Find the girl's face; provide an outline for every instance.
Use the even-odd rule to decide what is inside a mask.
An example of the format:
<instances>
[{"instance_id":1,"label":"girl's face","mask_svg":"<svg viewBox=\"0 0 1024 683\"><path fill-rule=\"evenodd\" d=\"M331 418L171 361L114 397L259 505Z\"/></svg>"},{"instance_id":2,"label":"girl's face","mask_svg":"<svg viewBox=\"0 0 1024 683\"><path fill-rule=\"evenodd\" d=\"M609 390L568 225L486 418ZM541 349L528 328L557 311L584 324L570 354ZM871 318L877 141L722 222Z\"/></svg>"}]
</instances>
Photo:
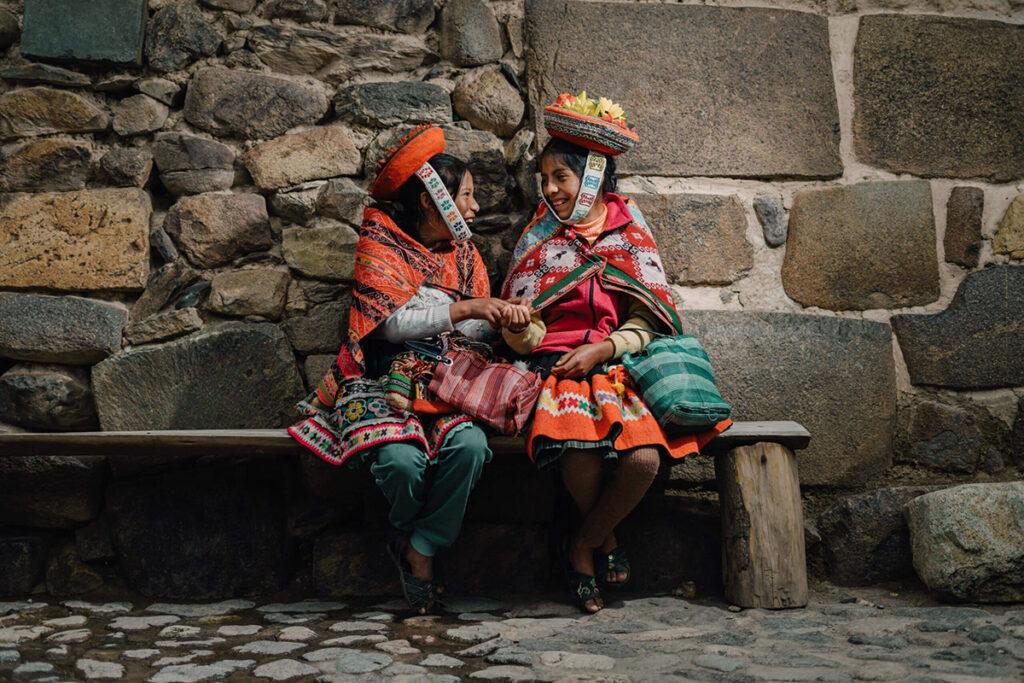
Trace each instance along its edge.
<instances>
[{"instance_id":1,"label":"girl's face","mask_svg":"<svg viewBox=\"0 0 1024 683\"><path fill-rule=\"evenodd\" d=\"M544 195L553 208L559 218L565 220L571 215L580 186L581 180L561 158L552 154L542 156L540 165L541 173L541 188Z\"/></svg>"},{"instance_id":2,"label":"girl's face","mask_svg":"<svg viewBox=\"0 0 1024 683\"><path fill-rule=\"evenodd\" d=\"M425 244L430 244L445 240L451 240L452 236L440 214L428 194L424 192L421 196L421 201L425 211L425 219L420 227L420 241ZM472 222L480 208L474 197L474 187L472 175L468 170L464 175L457 192L453 198L456 207L467 224Z\"/></svg>"}]
</instances>

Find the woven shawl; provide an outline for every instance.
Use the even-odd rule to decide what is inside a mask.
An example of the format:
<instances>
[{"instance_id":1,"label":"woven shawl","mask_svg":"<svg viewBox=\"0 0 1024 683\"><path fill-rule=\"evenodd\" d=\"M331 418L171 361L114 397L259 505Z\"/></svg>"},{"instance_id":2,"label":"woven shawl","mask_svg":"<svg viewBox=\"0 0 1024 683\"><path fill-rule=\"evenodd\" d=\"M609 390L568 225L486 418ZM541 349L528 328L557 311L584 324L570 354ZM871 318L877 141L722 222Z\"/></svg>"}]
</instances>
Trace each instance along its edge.
<instances>
[{"instance_id":1,"label":"woven shawl","mask_svg":"<svg viewBox=\"0 0 1024 683\"><path fill-rule=\"evenodd\" d=\"M357 242L353 292L349 312L347 336L334 362L317 387L317 398L326 405L333 406L339 384L345 379L363 376L365 368L361 341L393 313L412 298L422 284L428 284L467 298L486 297L491 294L486 270L478 251L471 242L452 242L436 252L432 252L401 230L389 216L378 209L365 208Z\"/></svg>"},{"instance_id":2,"label":"woven shawl","mask_svg":"<svg viewBox=\"0 0 1024 683\"><path fill-rule=\"evenodd\" d=\"M655 241L638 207L631 201L610 193L605 193L605 203L616 206L618 215L629 220L605 230L592 246L575 236L571 229L564 227L543 203L524 230L513 253L512 263L503 287L502 298L524 297L532 302L534 310L540 310L552 304L590 278L597 277L610 289L628 293L641 301L675 334L681 334L683 329L670 292Z\"/></svg>"}]
</instances>

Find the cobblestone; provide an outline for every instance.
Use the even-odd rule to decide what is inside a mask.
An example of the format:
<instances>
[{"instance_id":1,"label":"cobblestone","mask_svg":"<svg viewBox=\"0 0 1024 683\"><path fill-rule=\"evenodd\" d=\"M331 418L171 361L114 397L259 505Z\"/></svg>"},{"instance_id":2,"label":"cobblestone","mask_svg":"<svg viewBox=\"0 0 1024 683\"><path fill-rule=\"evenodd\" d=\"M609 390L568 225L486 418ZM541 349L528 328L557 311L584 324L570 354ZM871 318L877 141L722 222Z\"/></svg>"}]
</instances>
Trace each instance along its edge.
<instances>
[{"instance_id":1,"label":"cobblestone","mask_svg":"<svg viewBox=\"0 0 1024 683\"><path fill-rule=\"evenodd\" d=\"M10 602L0 605L6 614L0 637L0 680L51 681L118 680L163 683L217 680L371 681L450 682L461 680L625 682L655 680L746 681L900 681L905 683L1024 680L1024 611L1012 605L977 607L931 606L929 597L902 590L898 601L879 589L820 590L805 609L777 612L754 610L729 611L727 604L711 599L690 601L677 597L612 598L603 612L589 617L542 598L532 602L465 600L443 615L411 616L401 603L344 606L324 601L261 604L236 600L204 605L166 605L144 602L98 603ZM278 623L282 615L306 619L300 626Z\"/></svg>"}]
</instances>

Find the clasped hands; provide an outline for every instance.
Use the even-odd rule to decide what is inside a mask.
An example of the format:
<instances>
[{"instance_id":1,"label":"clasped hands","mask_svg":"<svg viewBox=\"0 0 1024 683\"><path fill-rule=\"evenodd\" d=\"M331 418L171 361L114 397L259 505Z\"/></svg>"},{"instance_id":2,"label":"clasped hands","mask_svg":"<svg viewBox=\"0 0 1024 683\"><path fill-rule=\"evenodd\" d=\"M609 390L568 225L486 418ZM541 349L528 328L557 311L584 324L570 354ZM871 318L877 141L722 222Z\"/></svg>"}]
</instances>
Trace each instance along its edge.
<instances>
[{"instance_id":1,"label":"clasped hands","mask_svg":"<svg viewBox=\"0 0 1024 683\"><path fill-rule=\"evenodd\" d=\"M513 298L506 300L495 298L464 299L451 305L452 323L468 318L485 320L493 326L505 328L515 333L522 332L529 326L532 309L528 300L524 298ZM597 343L584 344L562 355L550 371L560 377L573 379L585 377L595 366L611 359L616 351L612 341L605 340Z\"/></svg>"},{"instance_id":2,"label":"clasped hands","mask_svg":"<svg viewBox=\"0 0 1024 683\"><path fill-rule=\"evenodd\" d=\"M531 307L528 300L524 298L512 298L507 300L491 297L484 297L461 300L450 305L449 312L453 324L468 319L474 319L486 321L493 327L502 327L514 332L521 332L529 325L531 313Z\"/></svg>"}]
</instances>

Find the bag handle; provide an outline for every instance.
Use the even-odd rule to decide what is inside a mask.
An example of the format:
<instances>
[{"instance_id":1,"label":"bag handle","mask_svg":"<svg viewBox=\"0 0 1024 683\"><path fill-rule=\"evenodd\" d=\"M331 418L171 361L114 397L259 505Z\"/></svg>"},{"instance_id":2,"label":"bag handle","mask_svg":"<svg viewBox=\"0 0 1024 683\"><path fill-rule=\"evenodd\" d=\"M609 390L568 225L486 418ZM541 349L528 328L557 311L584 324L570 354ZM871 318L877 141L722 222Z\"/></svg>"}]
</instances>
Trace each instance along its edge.
<instances>
[{"instance_id":1,"label":"bag handle","mask_svg":"<svg viewBox=\"0 0 1024 683\"><path fill-rule=\"evenodd\" d=\"M404 342L405 346L416 353L429 359L447 365L451 365L453 361L444 355L449 351L449 340L446 336L442 336L440 344L435 344L421 340L408 340Z\"/></svg>"}]
</instances>

